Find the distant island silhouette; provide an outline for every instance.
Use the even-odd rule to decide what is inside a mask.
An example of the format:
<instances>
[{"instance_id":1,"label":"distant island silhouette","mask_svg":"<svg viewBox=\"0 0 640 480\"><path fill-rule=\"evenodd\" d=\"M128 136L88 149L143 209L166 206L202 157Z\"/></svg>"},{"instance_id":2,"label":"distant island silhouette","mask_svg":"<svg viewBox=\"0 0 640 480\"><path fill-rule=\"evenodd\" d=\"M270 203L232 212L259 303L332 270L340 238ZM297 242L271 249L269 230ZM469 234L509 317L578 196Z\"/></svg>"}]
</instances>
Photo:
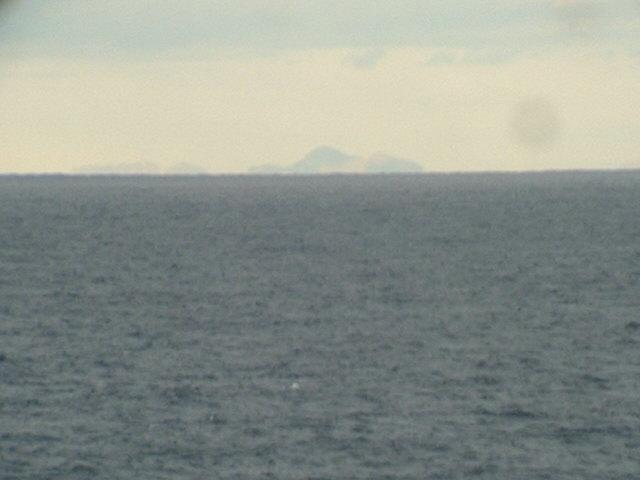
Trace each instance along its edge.
<instances>
[{"instance_id":1,"label":"distant island silhouette","mask_svg":"<svg viewBox=\"0 0 640 480\"><path fill-rule=\"evenodd\" d=\"M424 171L421 165L415 161L399 158L383 153L378 153L366 158L348 154L329 146L321 146L312 150L300 160L290 165L283 165L265 164L249 169L249 173L268 174L316 174L339 173L420 173Z\"/></svg>"},{"instance_id":2,"label":"distant island silhouette","mask_svg":"<svg viewBox=\"0 0 640 480\"><path fill-rule=\"evenodd\" d=\"M319 146L310 151L298 161L288 165L265 164L249 168L247 173L268 175L323 174L341 173L362 174L423 173L425 169L415 161L397 157L384 153L376 153L368 157L364 157L347 153L330 146ZM100 164L82 166L74 171L75 174L84 175L206 175L211 173L199 165L183 162L167 166L163 166L150 162L132 162L130 163Z\"/></svg>"},{"instance_id":3,"label":"distant island silhouette","mask_svg":"<svg viewBox=\"0 0 640 480\"><path fill-rule=\"evenodd\" d=\"M82 175L205 175L209 173L203 168L197 165L188 163L177 163L164 168L156 164L147 162L141 162L137 163L129 163L111 164L89 165L76 169L75 173Z\"/></svg>"}]
</instances>

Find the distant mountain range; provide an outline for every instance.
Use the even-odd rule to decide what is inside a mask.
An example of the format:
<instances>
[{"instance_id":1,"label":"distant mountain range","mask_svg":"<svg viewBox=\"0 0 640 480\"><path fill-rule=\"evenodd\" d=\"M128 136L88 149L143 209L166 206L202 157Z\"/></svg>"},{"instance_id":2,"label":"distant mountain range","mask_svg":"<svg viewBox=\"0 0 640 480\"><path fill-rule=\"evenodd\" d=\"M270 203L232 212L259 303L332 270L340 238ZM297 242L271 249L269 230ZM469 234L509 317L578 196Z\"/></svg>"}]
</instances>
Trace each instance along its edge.
<instances>
[{"instance_id":1,"label":"distant mountain range","mask_svg":"<svg viewBox=\"0 0 640 480\"><path fill-rule=\"evenodd\" d=\"M266 174L320 174L343 173L366 173L371 174L394 173L418 173L423 172L422 166L417 162L392 156L384 153L379 153L366 157L348 154L329 146L321 146L312 150L301 159L293 164L285 165L265 164L249 169L249 173ZM166 167L147 162L129 163L88 165L77 169L74 173L82 175L205 175L210 172L197 165L186 163L179 163Z\"/></svg>"},{"instance_id":2,"label":"distant mountain range","mask_svg":"<svg viewBox=\"0 0 640 480\"><path fill-rule=\"evenodd\" d=\"M415 161L399 158L383 153L375 154L367 158L350 155L332 147L322 146L312 150L299 161L287 166L267 164L249 169L250 173L269 174L316 174L339 173L418 173L423 172L422 166Z\"/></svg>"},{"instance_id":3,"label":"distant mountain range","mask_svg":"<svg viewBox=\"0 0 640 480\"><path fill-rule=\"evenodd\" d=\"M163 168L153 163L122 163L120 164L90 165L77 169L75 173L83 175L201 175L209 173L206 170L196 165L185 163L180 163L172 165L167 168Z\"/></svg>"}]
</instances>

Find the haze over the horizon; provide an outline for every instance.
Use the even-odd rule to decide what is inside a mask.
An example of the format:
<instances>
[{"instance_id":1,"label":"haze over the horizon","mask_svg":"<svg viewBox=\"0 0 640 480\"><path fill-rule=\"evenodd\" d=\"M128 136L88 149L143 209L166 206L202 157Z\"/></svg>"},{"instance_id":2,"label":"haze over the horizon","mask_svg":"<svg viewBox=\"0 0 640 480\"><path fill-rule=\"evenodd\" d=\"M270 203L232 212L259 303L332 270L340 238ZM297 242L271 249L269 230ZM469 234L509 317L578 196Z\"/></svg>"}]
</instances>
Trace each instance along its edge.
<instances>
[{"instance_id":1,"label":"haze over the horizon","mask_svg":"<svg viewBox=\"0 0 640 480\"><path fill-rule=\"evenodd\" d=\"M39 2L31 0L15 0L0 10L0 122L2 137L0 173L73 172L152 165L159 172L241 173L267 164L284 170L298 164L319 146L329 146L377 166L416 165L427 171L578 169L640 167L640 2L633 0L494 0L486 2L455 0L339 1L335 0L160 0Z\"/></svg>"}]
</instances>

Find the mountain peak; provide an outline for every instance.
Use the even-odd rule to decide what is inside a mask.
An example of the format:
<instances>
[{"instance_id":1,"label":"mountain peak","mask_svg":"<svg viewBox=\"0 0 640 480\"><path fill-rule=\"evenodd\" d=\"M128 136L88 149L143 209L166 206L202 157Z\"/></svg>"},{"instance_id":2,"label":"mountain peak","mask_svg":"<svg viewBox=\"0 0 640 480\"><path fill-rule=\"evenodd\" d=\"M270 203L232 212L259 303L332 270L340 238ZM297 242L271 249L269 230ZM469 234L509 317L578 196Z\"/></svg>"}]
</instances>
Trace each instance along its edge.
<instances>
[{"instance_id":1,"label":"mountain peak","mask_svg":"<svg viewBox=\"0 0 640 480\"><path fill-rule=\"evenodd\" d=\"M312 150L299 161L292 165L292 171L302 173L328 173L337 170L342 170L346 165L357 157L345 153L335 148L328 146L320 146Z\"/></svg>"}]
</instances>

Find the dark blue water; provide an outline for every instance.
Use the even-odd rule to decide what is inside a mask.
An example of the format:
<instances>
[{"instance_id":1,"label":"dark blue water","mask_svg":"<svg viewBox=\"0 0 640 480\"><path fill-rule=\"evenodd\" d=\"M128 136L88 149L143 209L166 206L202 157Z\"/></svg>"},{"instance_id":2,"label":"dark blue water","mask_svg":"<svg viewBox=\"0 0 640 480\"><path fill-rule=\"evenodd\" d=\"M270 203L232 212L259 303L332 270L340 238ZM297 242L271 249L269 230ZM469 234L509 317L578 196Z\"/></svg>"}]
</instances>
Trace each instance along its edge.
<instances>
[{"instance_id":1,"label":"dark blue water","mask_svg":"<svg viewBox=\"0 0 640 480\"><path fill-rule=\"evenodd\" d=\"M280 178L0 178L0 479L379 479L636 479L640 470L640 173Z\"/></svg>"}]
</instances>

